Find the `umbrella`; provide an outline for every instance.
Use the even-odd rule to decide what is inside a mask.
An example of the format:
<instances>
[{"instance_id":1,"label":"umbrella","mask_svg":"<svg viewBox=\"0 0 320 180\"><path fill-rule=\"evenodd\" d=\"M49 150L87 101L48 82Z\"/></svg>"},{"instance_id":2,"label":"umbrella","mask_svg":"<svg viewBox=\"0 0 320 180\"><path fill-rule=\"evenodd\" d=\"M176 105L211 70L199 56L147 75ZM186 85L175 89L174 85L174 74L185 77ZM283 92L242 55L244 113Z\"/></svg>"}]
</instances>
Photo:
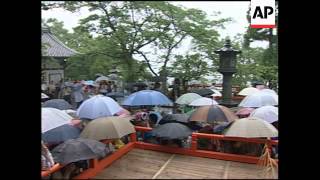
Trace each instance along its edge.
<instances>
[{"instance_id":1,"label":"umbrella","mask_svg":"<svg viewBox=\"0 0 320 180\"><path fill-rule=\"evenodd\" d=\"M268 105L273 105L271 106L278 105L278 95L273 94L264 92L258 92L251 95L245 97L238 106L241 107L260 107Z\"/></svg>"},{"instance_id":2,"label":"umbrella","mask_svg":"<svg viewBox=\"0 0 320 180\"><path fill-rule=\"evenodd\" d=\"M165 96L165 95L158 91L150 90L142 90L132 94L125 99L123 103L123 105L130 106L135 106L152 105L172 105L172 101Z\"/></svg>"},{"instance_id":3,"label":"umbrella","mask_svg":"<svg viewBox=\"0 0 320 180\"><path fill-rule=\"evenodd\" d=\"M222 97L222 95L220 91L216 89L209 89L211 90L215 93L210 96L217 97Z\"/></svg>"},{"instance_id":4,"label":"umbrella","mask_svg":"<svg viewBox=\"0 0 320 180\"><path fill-rule=\"evenodd\" d=\"M77 111L72 109L68 109L64 110L61 110L67 113L69 115L74 118L78 118L76 114Z\"/></svg>"},{"instance_id":5,"label":"umbrella","mask_svg":"<svg viewBox=\"0 0 320 180\"><path fill-rule=\"evenodd\" d=\"M160 122L161 125L164 122L172 121L176 121L184 123L188 123L189 115L185 114L168 114L164 116L163 117Z\"/></svg>"},{"instance_id":6,"label":"umbrella","mask_svg":"<svg viewBox=\"0 0 320 180\"><path fill-rule=\"evenodd\" d=\"M62 164L68 164L74 162L76 162L82 160L87 160L97 158L101 158L111 153L110 151L106 146L106 144L104 144L98 141L89 139L78 138L76 139L72 139L68 140L54 148L52 151L52 155L55 161L56 162Z\"/></svg>"},{"instance_id":7,"label":"umbrella","mask_svg":"<svg viewBox=\"0 0 320 180\"><path fill-rule=\"evenodd\" d=\"M218 103L214 100L210 98L205 97L201 97L201 98L195 100L190 103L189 106L202 106L213 105L217 105Z\"/></svg>"},{"instance_id":8,"label":"umbrella","mask_svg":"<svg viewBox=\"0 0 320 180\"><path fill-rule=\"evenodd\" d=\"M259 91L263 92L268 93L276 95L278 95L274 90L270 89L263 89Z\"/></svg>"},{"instance_id":9,"label":"umbrella","mask_svg":"<svg viewBox=\"0 0 320 180\"><path fill-rule=\"evenodd\" d=\"M98 77L95 81L95 83L99 83L101 81L109 81L109 78L105 76L102 76Z\"/></svg>"},{"instance_id":10,"label":"umbrella","mask_svg":"<svg viewBox=\"0 0 320 180\"><path fill-rule=\"evenodd\" d=\"M190 104L193 101L197 99L201 98L201 96L195 93L188 93L184 94L177 99L176 102L177 104L186 105Z\"/></svg>"},{"instance_id":11,"label":"umbrella","mask_svg":"<svg viewBox=\"0 0 320 180\"><path fill-rule=\"evenodd\" d=\"M57 127L62 126L62 125L71 123L72 117L66 113L58 109L45 107L41 109L41 119L42 133L46 132Z\"/></svg>"},{"instance_id":12,"label":"umbrella","mask_svg":"<svg viewBox=\"0 0 320 180\"><path fill-rule=\"evenodd\" d=\"M211 124L212 124L215 122L219 123L222 122L231 122L238 118L235 116L233 112L226 107L219 105L213 105L211 106L206 106L200 107L195 111L192 113L189 119L189 121L192 121L207 122Z\"/></svg>"},{"instance_id":13,"label":"umbrella","mask_svg":"<svg viewBox=\"0 0 320 180\"><path fill-rule=\"evenodd\" d=\"M45 99L50 97L49 96L43 93L41 93L41 99Z\"/></svg>"},{"instance_id":14,"label":"umbrella","mask_svg":"<svg viewBox=\"0 0 320 180\"><path fill-rule=\"evenodd\" d=\"M121 111L122 109L122 107L115 101L112 98L101 95L96 95L84 101L80 106L77 111L77 116L81 118L94 119L101 117L113 116L115 114Z\"/></svg>"},{"instance_id":15,"label":"umbrella","mask_svg":"<svg viewBox=\"0 0 320 180\"><path fill-rule=\"evenodd\" d=\"M53 99L49 100L45 102L44 101L43 107L49 107L58 109L62 110L71 109L72 107L66 100L62 99Z\"/></svg>"},{"instance_id":16,"label":"umbrella","mask_svg":"<svg viewBox=\"0 0 320 180\"><path fill-rule=\"evenodd\" d=\"M251 112L255 110L254 108L242 108L238 110L235 114L239 116L249 116Z\"/></svg>"},{"instance_id":17,"label":"umbrella","mask_svg":"<svg viewBox=\"0 0 320 180\"><path fill-rule=\"evenodd\" d=\"M277 137L278 135L278 130L273 126L267 122L261 119L254 117L249 117L247 118L243 118L233 122L231 126L225 131L224 135L227 136L240 137L251 138L270 137Z\"/></svg>"},{"instance_id":18,"label":"umbrella","mask_svg":"<svg viewBox=\"0 0 320 180\"><path fill-rule=\"evenodd\" d=\"M253 111L250 116L251 117L257 117L262 119L263 120L267 121L268 123L272 123L276 121L278 121L278 108L273 106L264 106L259 108L258 108Z\"/></svg>"},{"instance_id":19,"label":"umbrella","mask_svg":"<svg viewBox=\"0 0 320 180\"><path fill-rule=\"evenodd\" d=\"M215 92L210 89L206 89L202 88L204 89L197 89L190 92L198 94L201 96L204 96L211 95Z\"/></svg>"},{"instance_id":20,"label":"umbrella","mask_svg":"<svg viewBox=\"0 0 320 180\"><path fill-rule=\"evenodd\" d=\"M252 87L247 87L249 88L245 88L241 90L238 94L239 95L246 96L259 92L260 90L256 88Z\"/></svg>"},{"instance_id":21,"label":"umbrella","mask_svg":"<svg viewBox=\"0 0 320 180\"><path fill-rule=\"evenodd\" d=\"M187 126L180 123L167 123L158 126L151 131L152 135L157 137L169 139L181 139L186 138L192 134L192 130L188 127Z\"/></svg>"},{"instance_id":22,"label":"umbrella","mask_svg":"<svg viewBox=\"0 0 320 180\"><path fill-rule=\"evenodd\" d=\"M92 121L85 127L80 136L80 137L85 138L98 140L109 139L116 139L121 138L124 136L135 132L134 126L132 125L130 121L132 118L129 117L125 118L118 117L114 116L116 117L105 117L96 119Z\"/></svg>"},{"instance_id":23,"label":"umbrella","mask_svg":"<svg viewBox=\"0 0 320 180\"><path fill-rule=\"evenodd\" d=\"M71 139L75 139L79 137L80 135L80 130L77 128L69 124L64 124L64 125L57 127L46 132L42 134L42 138L45 143L52 144L58 144L67 140Z\"/></svg>"}]
</instances>

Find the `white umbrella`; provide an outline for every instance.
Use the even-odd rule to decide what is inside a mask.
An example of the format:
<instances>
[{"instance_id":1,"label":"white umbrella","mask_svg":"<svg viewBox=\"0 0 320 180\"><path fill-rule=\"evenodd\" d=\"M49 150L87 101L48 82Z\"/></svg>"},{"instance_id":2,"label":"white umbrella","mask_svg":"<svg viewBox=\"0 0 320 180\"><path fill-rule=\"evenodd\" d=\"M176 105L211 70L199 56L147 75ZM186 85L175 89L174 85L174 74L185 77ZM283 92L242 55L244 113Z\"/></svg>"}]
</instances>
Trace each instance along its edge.
<instances>
[{"instance_id":1,"label":"white umbrella","mask_svg":"<svg viewBox=\"0 0 320 180\"><path fill-rule=\"evenodd\" d=\"M264 106L256 109L252 112L251 113L249 117L257 117L263 120L264 120L269 123L274 123L272 122L278 121L278 108L273 106Z\"/></svg>"},{"instance_id":2,"label":"white umbrella","mask_svg":"<svg viewBox=\"0 0 320 180\"><path fill-rule=\"evenodd\" d=\"M176 102L178 104L182 104L187 105L191 103L193 101L197 99L201 98L203 97L195 93L187 93L185 94L184 94L177 99Z\"/></svg>"},{"instance_id":3,"label":"white umbrella","mask_svg":"<svg viewBox=\"0 0 320 180\"><path fill-rule=\"evenodd\" d=\"M268 105L275 106L273 105L278 105L278 95L273 94L264 92L258 92L251 95L245 97L238 106L241 107L250 107L255 108L264 106Z\"/></svg>"},{"instance_id":4,"label":"white umbrella","mask_svg":"<svg viewBox=\"0 0 320 180\"><path fill-rule=\"evenodd\" d=\"M222 97L222 95L220 91L216 89L209 89L211 90L215 93L210 96L217 97Z\"/></svg>"},{"instance_id":5,"label":"white umbrella","mask_svg":"<svg viewBox=\"0 0 320 180\"><path fill-rule=\"evenodd\" d=\"M250 118L245 118L239 119L233 122L232 124L224 133L225 136L240 137L251 138L270 137L277 137L278 135L278 131L274 126L267 122L261 119L254 117L248 117Z\"/></svg>"},{"instance_id":6,"label":"white umbrella","mask_svg":"<svg viewBox=\"0 0 320 180\"><path fill-rule=\"evenodd\" d=\"M193 106L202 106L213 105L217 105L218 103L214 100L210 98L204 97L197 99L193 101L188 105Z\"/></svg>"},{"instance_id":7,"label":"white umbrella","mask_svg":"<svg viewBox=\"0 0 320 180\"><path fill-rule=\"evenodd\" d=\"M72 109L68 109L66 110L61 110L67 113L69 115L74 118L77 118L76 112L78 112Z\"/></svg>"},{"instance_id":8,"label":"white umbrella","mask_svg":"<svg viewBox=\"0 0 320 180\"><path fill-rule=\"evenodd\" d=\"M109 78L105 76L101 76L99 77L94 81L97 83L99 83L101 81L109 81Z\"/></svg>"},{"instance_id":9,"label":"white umbrella","mask_svg":"<svg viewBox=\"0 0 320 180\"><path fill-rule=\"evenodd\" d=\"M61 110L53 108L46 107L41 109L41 119L42 133L46 132L57 127L61 126L65 124L69 124L73 118L65 112Z\"/></svg>"},{"instance_id":10,"label":"white umbrella","mask_svg":"<svg viewBox=\"0 0 320 180\"><path fill-rule=\"evenodd\" d=\"M111 98L106 96L100 95L96 95L84 101L80 106L77 111L77 116L81 118L95 119L101 117L105 117L112 116L122 110L122 107L115 101Z\"/></svg>"},{"instance_id":11,"label":"white umbrella","mask_svg":"<svg viewBox=\"0 0 320 180\"><path fill-rule=\"evenodd\" d=\"M276 95L278 95L274 90L270 89L263 89L259 91L263 92L268 93Z\"/></svg>"},{"instance_id":12,"label":"white umbrella","mask_svg":"<svg viewBox=\"0 0 320 180\"><path fill-rule=\"evenodd\" d=\"M247 96L255 93L261 91L259 89L252 87L247 87L249 88L245 88L241 90L238 94L243 96Z\"/></svg>"},{"instance_id":13,"label":"white umbrella","mask_svg":"<svg viewBox=\"0 0 320 180\"><path fill-rule=\"evenodd\" d=\"M41 99L45 99L50 97L49 96L43 93L41 93Z\"/></svg>"}]
</instances>

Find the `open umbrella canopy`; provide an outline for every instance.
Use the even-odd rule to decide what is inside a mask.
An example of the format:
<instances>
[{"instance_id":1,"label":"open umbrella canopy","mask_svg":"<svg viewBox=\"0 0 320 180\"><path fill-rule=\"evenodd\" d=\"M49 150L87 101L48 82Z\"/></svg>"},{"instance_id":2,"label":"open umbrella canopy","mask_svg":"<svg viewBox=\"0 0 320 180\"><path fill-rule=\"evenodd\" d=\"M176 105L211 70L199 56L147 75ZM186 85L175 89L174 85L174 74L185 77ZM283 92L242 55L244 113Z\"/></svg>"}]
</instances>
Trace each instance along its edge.
<instances>
[{"instance_id":1,"label":"open umbrella canopy","mask_svg":"<svg viewBox=\"0 0 320 180\"><path fill-rule=\"evenodd\" d=\"M238 106L241 107L251 107L253 108L260 107L268 105L275 106L273 105L278 105L278 95L273 94L264 92L258 92L251 95L245 97Z\"/></svg>"},{"instance_id":2,"label":"open umbrella canopy","mask_svg":"<svg viewBox=\"0 0 320 180\"><path fill-rule=\"evenodd\" d=\"M214 93L210 96L217 97L222 97L222 95L220 91L216 89L209 89L212 90Z\"/></svg>"},{"instance_id":3,"label":"open umbrella canopy","mask_svg":"<svg viewBox=\"0 0 320 180\"><path fill-rule=\"evenodd\" d=\"M72 107L66 100L62 99L53 99L49 100L45 102L44 101L43 107L49 107L58 109L62 110L71 109Z\"/></svg>"},{"instance_id":4,"label":"open umbrella canopy","mask_svg":"<svg viewBox=\"0 0 320 180\"><path fill-rule=\"evenodd\" d=\"M62 126L62 125L71 123L72 117L66 113L58 109L45 107L41 109L41 119L42 133L46 132L57 127Z\"/></svg>"},{"instance_id":5,"label":"open umbrella canopy","mask_svg":"<svg viewBox=\"0 0 320 180\"><path fill-rule=\"evenodd\" d=\"M57 127L46 132L42 134L42 139L45 143L50 144L60 144L60 143L70 139L75 139L79 137L80 135L80 130L77 128L69 124L64 124L64 125Z\"/></svg>"},{"instance_id":6,"label":"open umbrella canopy","mask_svg":"<svg viewBox=\"0 0 320 180\"><path fill-rule=\"evenodd\" d=\"M226 107L219 105L214 105L210 106L204 106L200 107L191 114L189 121L196 121L203 122L207 122L211 124L225 122L231 122L238 118L234 114L233 112Z\"/></svg>"},{"instance_id":7,"label":"open umbrella canopy","mask_svg":"<svg viewBox=\"0 0 320 180\"><path fill-rule=\"evenodd\" d=\"M101 158L111 153L111 152L106 146L106 144L104 144L98 141L90 139L76 138L78 139L72 139L68 140L54 148L52 151L52 155L55 161L56 162L64 165L82 160L87 160L97 158Z\"/></svg>"},{"instance_id":8,"label":"open umbrella canopy","mask_svg":"<svg viewBox=\"0 0 320 180\"><path fill-rule=\"evenodd\" d=\"M270 89L263 89L259 91L263 92L268 93L276 95L278 95L274 90Z\"/></svg>"},{"instance_id":9,"label":"open umbrella canopy","mask_svg":"<svg viewBox=\"0 0 320 180\"><path fill-rule=\"evenodd\" d=\"M204 96L211 95L215 92L213 90L209 89L201 88L203 89L198 89L190 91L193 93L199 94L200 96Z\"/></svg>"},{"instance_id":10,"label":"open umbrella canopy","mask_svg":"<svg viewBox=\"0 0 320 180\"><path fill-rule=\"evenodd\" d=\"M193 101L202 97L198 94L194 93L187 93L182 95L176 100L177 105L178 104L183 105L187 105L191 103Z\"/></svg>"},{"instance_id":11,"label":"open umbrella canopy","mask_svg":"<svg viewBox=\"0 0 320 180\"><path fill-rule=\"evenodd\" d=\"M213 105L217 105L218 103L214 100L210 98L205 97L201 97L201 98L195 100L190 103L189 106L204 106Z\"/></svg>"},{"instance_id":12,"label":"open umbrella canopy","mask_svg":"<svg viewBox=\"0 0 320 180\"><path fill-rule=\"evenodd\" d=\"M71 109L67 109L65 110L61 110L67 113L69 115L74 118L79 118L76 113L78 111Z\"/></svg>"},{"instance_id":13,"label":"open umbrella canopy","mask_svg":"<svg viewBox=\"0 0 320 180\"><path fill-rule=\"evenodd\" d=\"M116 117L105 117L96 119L92 121L85 127L80 136L80 137L85 138L98 140L109 139L117 139L129 134L135 132L134 126L132 125L130 121L133 118L127 117L118 117L114 116Z\"/></svg>"},{"instance_id":14,"label":"open umbrella canopy","mask_svg":"<svg viewBox=\"0 0 320 180\"><path fill-rule=\"evenodd\" d=\"M45 99L49 98L49 96L43 93L41 93L41 99Z\"/></svg>"},{"instance_id":15,"label":"open umbrella canopy","mask_svg":"<svg viewBox=\"0 0 320 180\"><path fill-rule=\"evenodd\" d=\"M248 116L252 113L251 112L255 110L254 108L242 108L238 110L235 114L239 116Z\"/></svg>"},{"instance_id":16,"label":"open umbrella canopy","mask_svg":"<svg viewBox=\"0 0 320 180\"><path fill-rule=\"evenodd\" d=\"M141 90L130 95L126 98L122 104L123 105L130 106L134 106L153 105L167 105L171 106L172 105L172 101L165 96L165 95L158 91L150 90Z\"/></svg>"},{"instance_id":17,"label":"open umbrella canopy","mask_svg":"<svg viewBox=\"0 0 320 180\"><path fill-rule=\"evenodd\" d=\"M237 94L244 96L246 96L259 92L260 90L256 88L252 87L248 87L243 89Z\"/></svg>"},{"instance_id":18,"label":"open umbrella canopy","mask_svg":"<svg viewBox=\"0 0 320 180\"><path fill-rule=\"evenodd\" d=\"M122 107L115 101L112 98L101 95L96 95L84 101L80 106L77 111L77 116L81 118L91 119L95 119L101 117L105 117L112 116L122 110Z\"/></svg>"},{"instance_id":19,"label":"open umbrella canopy","mask_svg":"<svg viewBox=\"0 0 320 180\"><path fill-rule=\"evenodd\" d=\"M259 118L253 117L249 117L247 118L243 118L233 122L230 126L224 133L225 136L239 137L252 138L271 137L277 137L278 135L278 130L273 126L269 123Z\"/></svg>"},{"instance_id":20,"label":"open umbrella canopy","mask_svg":"<svg viewBox=\"0 0 320 180\"><path fill-rule=\"evenodd\" d=\"M253 111L250 115L250 117L257 117L269 123L274 123L272 122L278 121L278 108L273 106L265 106L258 108Z\"/></svg>"},{"instance_id":21,"label":"open umbrella canopy","mask_svg":"<svg viewBox=\"0 0 320 180\"><path fill-rule=\"evenodd\" d=\"M165 123L167 124L163 124L156 127L151 131L152 135L160 138L171 139L181 139L186 138L192 134L192 130L188 127L187 126L180 123Z\"/></svg>"},{"instance_id":22,"label":"open umbrella canopy","mask_svg":"<svg viewBox=\"0 0 320 180\"><path fill-rule=\"evenodd\" d=\"M98 77L95 81L95 83L100 83L100 81L109 81L109 78L105 76L102 76Z\"/></svg>"},{"instance_id":23,"label":"open umbrella canopy","mask_svg":"<svg viewBox=\"0 0 320 180\"><path fill-rule=\"evenodd\" d=\"M184 123L188 123L188 120L190 116L186 114L167 114L163 116L160 122L161 125L164 122L172 121L176 121Z\"/></svg>"}]
</instances>

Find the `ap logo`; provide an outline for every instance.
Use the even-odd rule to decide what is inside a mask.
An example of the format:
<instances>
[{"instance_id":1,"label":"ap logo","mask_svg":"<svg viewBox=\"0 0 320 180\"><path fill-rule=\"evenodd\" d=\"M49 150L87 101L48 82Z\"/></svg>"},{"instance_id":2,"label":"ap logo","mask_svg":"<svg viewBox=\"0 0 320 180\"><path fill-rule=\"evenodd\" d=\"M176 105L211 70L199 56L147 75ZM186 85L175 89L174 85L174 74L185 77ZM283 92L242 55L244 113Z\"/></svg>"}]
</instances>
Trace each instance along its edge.
<instances>
[{"instance_id":1,"label":"ap logo","mask_svg":"<svg viewBox=\"0 0 320 180\"><path fill-rule=\"evenodd\" d=\"M275 16L276 12L275 7L275 0L251 0L251 22L250 27L253 28L275 28Z\"/></svg>"}]
</instances>

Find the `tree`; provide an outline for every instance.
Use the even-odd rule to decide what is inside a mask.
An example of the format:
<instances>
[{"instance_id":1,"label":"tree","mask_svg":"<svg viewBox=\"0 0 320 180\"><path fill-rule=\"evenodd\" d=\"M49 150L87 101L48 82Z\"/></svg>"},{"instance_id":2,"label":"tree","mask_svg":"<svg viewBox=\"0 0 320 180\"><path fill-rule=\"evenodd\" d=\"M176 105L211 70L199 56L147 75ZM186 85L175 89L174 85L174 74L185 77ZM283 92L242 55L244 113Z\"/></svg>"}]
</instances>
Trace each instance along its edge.
<instances>
[{"instance_id":1,"label":"tree","mask_svg":"<svg viewBox=\"0 0 320 180\"><path fill-rule=\"evenodd\" d=\"M257 73L254 79L262 81L269 85L269 88L275 88L277 87L278 71L278 55L277 51L278 47L278 39L277 34L274 34L274 29L268 28L258 28L256 29L249 26L245 34L244 35L244 40L243 45L244 49L250 51L251 48L249 44L255 41L268 41L269 45L267 49L266 49L260 54L261 58L257 58L256 63L256 71ZM276 28L278 25L278 5L276 1ZM250 7L247 13L247 19L250 24Z\"/></svg>"},{"instance_id":2,"label":"tree","mask_svg":"<svg viewBox=\"0 0 320 180\"><path fill-rule=\"evenodd\" d=\"M184 56L180 55L175 56L176 60L169 69L170 73L170 75L177 78L181 80L182 85L185 92L187 89L187 82L194 79L199 79L204 76L208 75L210 71L210 67L209 67L207 62L203 60L203 56L199 53L197 53L192 55L188 54Z\"/></svg>"}]
</instances>

